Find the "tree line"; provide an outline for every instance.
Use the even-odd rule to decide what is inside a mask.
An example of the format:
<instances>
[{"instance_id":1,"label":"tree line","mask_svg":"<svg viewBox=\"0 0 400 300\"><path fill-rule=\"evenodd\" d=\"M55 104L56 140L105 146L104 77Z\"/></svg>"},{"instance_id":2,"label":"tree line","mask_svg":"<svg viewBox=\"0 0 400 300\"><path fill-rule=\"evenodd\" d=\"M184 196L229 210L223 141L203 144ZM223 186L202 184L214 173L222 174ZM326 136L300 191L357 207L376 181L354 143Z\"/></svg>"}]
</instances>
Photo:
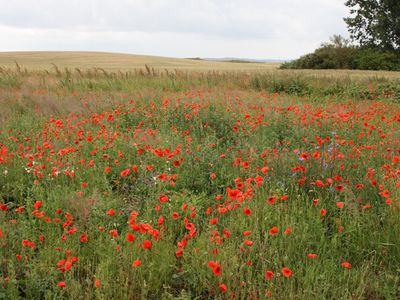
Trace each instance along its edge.
<instances>
[{"instance_id":1,"label":"tree line","mask_svg":"<svg viewBox=\"0 0 400 300\"><path fill-rule=\"evenodd\" d=\"M302 69L355 69L400 71L400 0L348 0L344 3L350 10L350 16L344 18L350 35L350 40L338 35L333 35L328 43L324 43L317 49L313 53L307 54L295 60L282 64L281 68Z\"/></svg>"}]
</instances>

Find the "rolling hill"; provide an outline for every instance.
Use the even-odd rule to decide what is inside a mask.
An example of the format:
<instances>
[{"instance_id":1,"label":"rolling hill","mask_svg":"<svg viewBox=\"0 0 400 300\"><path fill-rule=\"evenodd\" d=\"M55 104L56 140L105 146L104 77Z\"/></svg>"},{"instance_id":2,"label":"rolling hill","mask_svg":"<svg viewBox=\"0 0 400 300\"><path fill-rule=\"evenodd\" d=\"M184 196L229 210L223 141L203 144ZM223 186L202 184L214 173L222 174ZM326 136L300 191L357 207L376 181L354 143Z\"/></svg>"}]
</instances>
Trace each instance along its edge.
<instances>
[{"instance_id":1,"label":"rolling hill","mask_svg":"<svg viewBox=\"0 0 400 300\"><path fill-rule=\"evenodd\" d=\"M98 52L46 52L39 51L35 52L0 52L0 66L5 67L14 67L16 62L21 66L30 70L41 70L45 69L49 70L53 69L55 64L59 68L68 68L72 69L77 68L81 69L102 68L108 71L112 71L121 70L126 71L139 68L143 68L147 65L157 69L210 71L214 70L223 71L234 71L238 70L245 71L269 71L277 68L280 63L248 63L244 64L232 62L220 61L211 61L199 59L188 59L141 55Z\"/></svg>"}]
</instances>

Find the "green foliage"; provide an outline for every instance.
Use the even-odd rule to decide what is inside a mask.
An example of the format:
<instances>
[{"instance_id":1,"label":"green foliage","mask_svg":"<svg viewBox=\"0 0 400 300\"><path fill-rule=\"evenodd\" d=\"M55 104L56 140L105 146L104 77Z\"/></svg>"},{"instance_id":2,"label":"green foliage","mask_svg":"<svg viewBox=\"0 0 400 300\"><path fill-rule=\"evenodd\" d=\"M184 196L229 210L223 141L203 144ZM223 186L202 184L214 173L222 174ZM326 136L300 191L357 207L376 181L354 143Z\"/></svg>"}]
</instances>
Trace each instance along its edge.
<instances>
[{"instance_id":1,"label":"green foliage","mask_svg":"<svg viewBox=\"0 0 400 300\"><path fill-rule=\"evenodd\" d=\"M252 77L250 83L251 87L257 90L265 90L271 93L285 93L291 95L296 95L301 96L308 95L313 93L312 89L309 84L308 80L300 76L291 77L287 78L272 78L269 76L257 75Z\"/></svg>"},{"instance_id":2,"label":"green foliage","mask_svg":"<svg viewBox=\"0 0 400 300\"><path fill-rule=\"evenodd\" d=\"M312 53L303 56L298 59L282 64L280 68L283 69L350 69L373 70L379 70L396 71L400 70L400 54L394 51L380 49L375 47L371 48L359 47L339 44L324 44Z\"/></svg>"},{"instance_id":3,"label":"green foliage","mask_svg":"<svg viewBox=\"0 0 400 300\"><path fill-rule=\"evenodd\" d=\"M400 55L394 52L381 50L372 48L367 48L363 49L359 49L356 53L354 57L354 62L357 69L370 70L387 70L391 71L400 70Z\"/></svg>"},{"instance_id":4,"label":"green foliage","mask_svg":"<svg viewBox=\"0 0 400 300\"><path fill-rule=\"evenodd\" d=\"M347 24L352 40L359 42L361 46L370 46L377 47L388 50L400 50L400 2L397 0L346 0L345 5L350 8L351 17L343 18Z\"/></svg>"},{"instance_id":5,"label":"green foliage","mask_svg":"<svg viewBox=\"0 0 400 300\"><path fill-rule=\"evenodd\" d=\"M350 45L349 41L339 35L335 35L330 39L331 43L322 44L320 48L316 49L313 53L307 54L295 60L282 64L280 69L350 69L373 70L381 70L396 71L400 70L400 54L398 50L400 49L400 2L396 0L374 0L370 1L360 0L347 0L345 4L350 8L351 16L344 19L347 24L352 40L358 42L358 46Z\"/></svg>"}]
</instances>

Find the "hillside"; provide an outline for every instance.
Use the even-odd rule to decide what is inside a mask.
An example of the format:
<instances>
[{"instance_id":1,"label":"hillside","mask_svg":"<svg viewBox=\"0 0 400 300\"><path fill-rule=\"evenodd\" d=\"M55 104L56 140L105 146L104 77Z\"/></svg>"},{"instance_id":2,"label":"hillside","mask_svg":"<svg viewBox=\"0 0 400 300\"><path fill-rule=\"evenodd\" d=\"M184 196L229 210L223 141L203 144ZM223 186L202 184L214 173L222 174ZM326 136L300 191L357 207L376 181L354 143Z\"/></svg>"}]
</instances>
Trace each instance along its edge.
<instances>
[{"instance_id":1,"label":"hillside","mask_svg":"<svg viewBox=\"0 0 400 300\"><path fill-rule=\"evenodd\" d=\"M154 68L172 70L176 69L187 70L210 71L210 70L229 71L241 70L246 71L266 71L276 69L280 63L251 63L241 64L233 62L211 61L196 59L188 59L164 57L113 53L97 52L39 52L0 52L0 66L5 67L14 67L16 62L22 66L30 70L35 70L52 69L54 64L61 68L72 68L89 69L95 67L111 71L120 70L126 71L139 68L143 68L147 65Z\"/></svg>"}]
</instances>

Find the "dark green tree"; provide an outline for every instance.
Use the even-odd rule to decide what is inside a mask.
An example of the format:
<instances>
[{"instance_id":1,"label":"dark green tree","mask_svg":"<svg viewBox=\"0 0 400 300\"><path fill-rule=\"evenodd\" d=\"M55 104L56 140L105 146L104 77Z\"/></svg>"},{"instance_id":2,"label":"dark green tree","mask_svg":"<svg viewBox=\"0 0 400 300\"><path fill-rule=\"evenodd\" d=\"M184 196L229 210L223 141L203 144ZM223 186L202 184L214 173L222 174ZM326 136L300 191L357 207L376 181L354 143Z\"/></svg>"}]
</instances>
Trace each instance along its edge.
<instances>
[{"instance_id":1,"label":"dark green tree","mask_svg":"<svg viewBox=\"0 0 400 300\"><path fill-rule=\"evenodd\" d=\"M350 16L344 19L347 25L352 40L359 42L360 46L373 47L378 47L387 50L400 50L400 0L346 0L345 5L350 8Z\"/></svg>"}]
</instances>

